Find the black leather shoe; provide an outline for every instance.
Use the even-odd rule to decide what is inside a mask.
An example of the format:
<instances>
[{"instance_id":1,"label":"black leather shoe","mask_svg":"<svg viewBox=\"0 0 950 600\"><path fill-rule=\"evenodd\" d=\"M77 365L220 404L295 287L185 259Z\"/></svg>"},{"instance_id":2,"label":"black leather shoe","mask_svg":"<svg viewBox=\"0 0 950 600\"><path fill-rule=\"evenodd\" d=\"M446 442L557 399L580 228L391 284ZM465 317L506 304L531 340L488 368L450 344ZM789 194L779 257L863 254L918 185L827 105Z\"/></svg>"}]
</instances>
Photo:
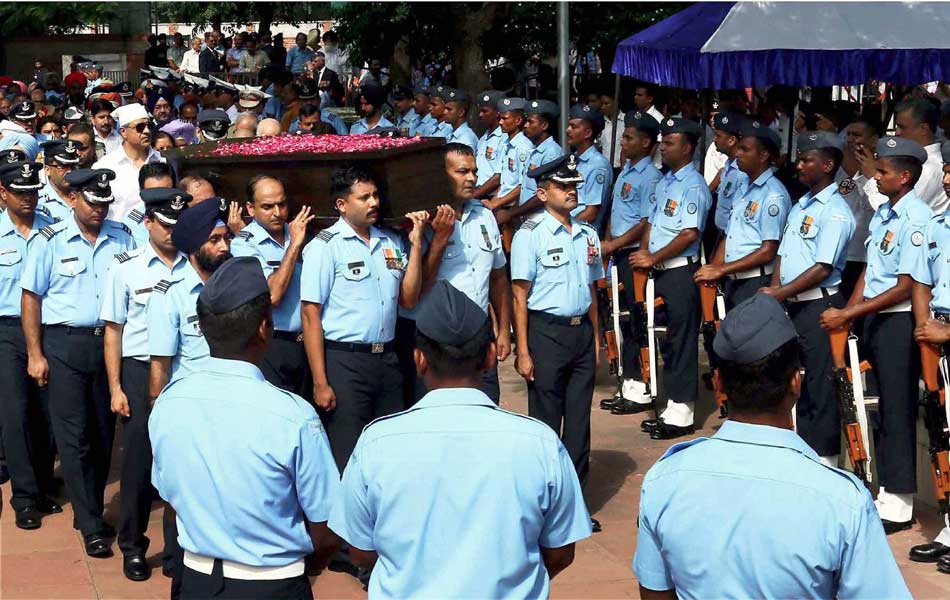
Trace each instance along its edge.
<instances>
[{"instance_id":1,"label":"black leather shoe","mask_svg":"<svg viewBox=\"0 0 950 600\"><path fill-rule=\"evenodd\" d=\"M886 535L890 535L911 528L912 520L901 522L896 522L885 519L881 519L884 530Z\"/></svg>"},{"instance_id":2,"label":"black leather shoe","mask_svg":"<svg viewBox=\"0 0 950 600\"><path fill-rule=\"evenodd\" d=\"M937 571L946 574L950 574L950 555L945 555L937 561Z\"/></svg>"},{"instance_id":3,"label":"black leather shoe","mask_svg":"<svg viewBox=\"0 0 950 600\"><path fill-rule=\"evenodd\" d=\"M938 542L932 542L915 546L910 549L909 556L910 560L915 562L930 563L938 562L943 557L950 555L950 547Z\"/></svg>"},{"instance_id":4,"label":"black leather shoe","mask_svg":"<svg viewBox=\"0 0 950 600\"><path fill-rule=\"evenodd\" d=\"M597 519L593 518L591 518L591 522L592 530L593 533L597 533L602 531L602 527L600 523Z\"/></svg>"},{"instance_id":5,"label":"black leather shoe","mask_svg":"<svg viewBox=\"0 0 950 600\"><path fill-rule=\"evenodd\" d=\"M641 430L647 433L651 433L656 430L662 421L661 419L645 419L641 424Z\"/></svg>"},{"instance_id":6,"label":"black leather shoe","mask_svg":"<svg viewBox=\"0 0 950 600\"><path fill-rule=\"evenodd\" d=\"M620 415L638 414L652 409L652 404L643 404L624 399L611 408L611 414Z\"/></svg>"},{"instance_id":7,"label":"black leather shoe","mask_svg":"<svg viewBox=\"0 0 950 600\"><path fill-rule=\"evenodd\" d=\"M143 554L135 554L123 557L123 571L126 577L133 581L144 581L150 578L151 569L148 565Z\"/></svg>"},{"instance_id":8,"label":"black leather shoe","mask_svg":"<svg viewBox=\"0 0 950 600\"><path fill-rule=\"evenodd\" d=\"M15 511L15 523L18 528L26 530L34 530L41 527L41 521L40 516L35 506L32 505Z\"/></svg>"},{"instance_id":9,"label":"black leather shoe","mask_svg":"<svg viewBox=\"0 0 950 600\"><path fill-rule=\"evenodd\" d=\"M116 538L116 531L114 527L107 523L104 523L102 527L101 533L104 537L111 538Z\"/></svg>"},{"instance_id":10,"label":"black leather shoe","mask_svg":"<svg viewBox=\"0 0 950 600\"><path fill-rule=\"evenodd\" d=\"M91 557L102 558L108 557L112 555L112 551L108 536L103 533L97 533L84 536L84 544L87 555Z\"/></svg>"},{"instance_id":11,"label":"black leather shoe","mask_svg":"<svg viewBox=\"0 0 950 600\"><path fill-rule=\"evenodd\" d=\"M651 439L658 440L666 440L673 439L692 434L695 430L693 425L683 427L667 424L669 423L662 422L659 426L650 433Z\"/></svg>"},{"instance_id":12,"label":"black leather shoe","mask_svg":"<svg viewBox=\"0 0 950 600\"><path fill-rule=\"evenodd\" d=\"M40 498L36 500L35 505L37 511L44 514L59 514L63 512L62 507L54 501L48 498Z\"/></svg>"},{"instance_id":13,"label":"black leather shoe","mask_svg":"<svg viewBox=\"0 0 950 600\"><path fill-rule=\"evenodd\" d=\"M602 399L600 402L600 408L603 410L610 410L619 403L623 401L623 397L615 396L614 397Z\"/></svg>"}]
</instances>

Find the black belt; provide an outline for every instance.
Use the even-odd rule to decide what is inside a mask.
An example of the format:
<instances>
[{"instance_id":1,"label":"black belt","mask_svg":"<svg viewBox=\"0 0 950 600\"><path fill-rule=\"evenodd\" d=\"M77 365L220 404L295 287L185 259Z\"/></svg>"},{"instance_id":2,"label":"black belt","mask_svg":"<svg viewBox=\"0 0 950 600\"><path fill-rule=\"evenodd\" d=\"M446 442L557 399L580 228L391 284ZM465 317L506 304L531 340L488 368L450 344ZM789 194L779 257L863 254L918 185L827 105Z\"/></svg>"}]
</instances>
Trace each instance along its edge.
<instances>
[{"instance_id":1,"label":"black belt","mask_svg":"<svg viewBox=\"0 0 950 600\"><path fill-rule=\"evenodd\" d=\"M0 319L0 326L14 326L18 327L22 326L21 318L12 316L2 316Z\"/></svg>"},{"instance_id":2,"label":"black belt","mask_svg":"<svg viewBox=\"0 0 950 600\"><path fill-rule=\"evenodd\" d=\"M325 348L335 350L350 352L377 354L394 351L395 345L393 341L382 343L365 343L343 342L331 340L324 340Z\"/></svg>"},{"instance_id":3,"label":"black belt","mask_svg":"<svg viewBox=\"0 0 950 600\"><path fill-rule=\"evenodd\" d=\"M530 315L546 322L553 324L568 326L578 326L587 322L589 322L589 315L585 313L581 315L564 317L564 316L553 315L542 311L529 310Z\"/></svg>"},{"instance_id":4,"label":"black belt","mask_svg":"<svg viewBox=\"0 0 950 600\"><path fill-rule=\"evenodd\" d=\"M103 326L95 327L77 327L56 324L44 326L46 329L59 330L65 332L66 335L82 335L100 337L104 335L105 328Z\"/></svg>"},{"instance_id":5,"label":"black belt","mask_svg":"<svg viewBox=\"0 0 950 600\"><path fill-rule=\"evenodd\" d=\"M303 332L295 332L274 330L274 338L277 339L299 343L303 342Z\"/></svg>"}]
</instances>

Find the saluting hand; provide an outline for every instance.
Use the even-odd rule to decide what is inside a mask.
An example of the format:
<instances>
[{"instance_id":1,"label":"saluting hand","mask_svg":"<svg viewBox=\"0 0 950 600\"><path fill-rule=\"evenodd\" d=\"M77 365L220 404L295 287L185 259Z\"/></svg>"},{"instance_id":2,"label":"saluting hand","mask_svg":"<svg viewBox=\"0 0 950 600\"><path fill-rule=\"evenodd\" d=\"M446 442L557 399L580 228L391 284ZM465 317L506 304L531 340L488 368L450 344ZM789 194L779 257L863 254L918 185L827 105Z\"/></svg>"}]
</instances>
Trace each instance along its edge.
<instances>
[{"instance_id":1,"label":"saluting hand","mask_svg":"<svg viewBox=\"0 0 950 600\"><path fill-rule=\"evenodd\" d=\"M424 229L429 218L427 211L416 211L405 214L405 215L412 223L412 228L408 235L409 240L411 245L418 246L422 243Z\"/></svg>"},{"instance_id":2,"label":"saluting hand","mask_svg":"<svg viewBox=\"0 0 950 600\"><path fill-rule=\"evenodd\" d=\"M335 410L336 406L336 398L335 393L331 387L327 384L322 384L314 383L313 393L314 401L317 406L327 412Z\"/></svg>"},{"instance_id":3,"label":"saluting hand","mask_svg":"<svg viewBox=\"0 0 950 600\"><path fill-rule=\"evenodd\" d=\"M111 411L115 414L127 418L131 416L130 406L126 394L120 389L111 393Z\"/></svg>"},{"instance_id":4,"label":"saluting hand","mask_svg":"<svg viewBox=\"0 0 950 600\"><path fill-rule=\"evenodd\" d=\"M455 227L456 218L454 209L450 206L446 204L442 204L437 207L435 216L431 220L430 225L434 231L435 237L444 242L450 239Z\"/></svg>"},{"instance_id":5,"label":"saluting hand","mask_svg":"<svg viewBox=\"0 0 950 600\"><path fill-rule=\"evenodd\" d=\"M311 206L305 205L290 223L289 228L291 244L302 245L305 239L306 233L306 228L309 223L315 219L315 215L311 215Z\"/></svg>"},{"instance_id":6,"label":"saluting hand","mask_svg":"<svg viewBox=\"0 0 950 600\"><path fill-rule=\"evenodd\" d=\"M855 157L859 164L860 170L863 175L869 179L873 178L877 171L877 165L873 149L865 145L862 145L855 149Z\"/></svg>"},{"instance_id":7,"label":"saluting hand","mask_svg":"<svg viewBox=\"0 0 950 600\"><path fill-rule=\"evenodd\" d=\"M48 382L48 375L49 369L48 362L45 356L41 355L38 357L29 356L28 361L28 375L36 380L38 386L42 388L47 386Z\"/></svg>"}]
</instances>

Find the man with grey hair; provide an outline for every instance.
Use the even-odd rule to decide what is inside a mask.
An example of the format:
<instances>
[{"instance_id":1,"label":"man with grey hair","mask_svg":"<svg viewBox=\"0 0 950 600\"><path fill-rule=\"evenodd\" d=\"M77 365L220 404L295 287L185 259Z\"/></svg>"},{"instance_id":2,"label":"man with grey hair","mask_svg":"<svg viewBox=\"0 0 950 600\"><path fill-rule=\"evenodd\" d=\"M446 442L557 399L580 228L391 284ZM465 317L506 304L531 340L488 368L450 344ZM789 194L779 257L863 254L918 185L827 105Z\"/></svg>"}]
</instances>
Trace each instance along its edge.
<instances>
[{"instance_id":1,"label":"man with grey hair","mask_svg":"<svg viewBox=\"0 0 950 600\"><path fill-rule=\"evenodd\" d=\"M245 137L255 137L258 125L258 119L256 113L250 112L241 112L238 116L233 127L229 133L228 137L238 138Z\"/></svg>"}]
</instances>

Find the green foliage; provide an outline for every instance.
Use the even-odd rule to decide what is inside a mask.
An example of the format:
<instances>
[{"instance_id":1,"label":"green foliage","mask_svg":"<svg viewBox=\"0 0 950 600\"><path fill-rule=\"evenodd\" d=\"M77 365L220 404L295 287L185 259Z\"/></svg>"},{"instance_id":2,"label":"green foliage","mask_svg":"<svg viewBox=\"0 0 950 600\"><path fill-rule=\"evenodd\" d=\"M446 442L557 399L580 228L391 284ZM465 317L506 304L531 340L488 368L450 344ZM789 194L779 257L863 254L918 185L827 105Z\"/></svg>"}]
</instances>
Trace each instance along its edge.
<instances>
[{"instance_id":1,"label":"green foliage","mask_svg":"<svg viewBox=\"0 0 950 600\"><path fill-rule=\"evenodd\" d=\"M0 4L0 35L24 35L61 34L68 33L80 27L106 23L113 17L117 2L9 2Z\"/></svg>"},{"instance_id":2,"label":"green foliage","mask_svg":"<svg viewBox=\"0 0 950 600\"><path fill-rule=\"evenodd\" d=\"M193 24L198 30L205 29L212 24L225 22L242 23L265 21L269 23L287 23L295 26L302 22L327 19L330 11L328 2L286 2L152 2L156 21ZM233 32L223 31L228 34Z\"/></svg>"}]
</instances>

